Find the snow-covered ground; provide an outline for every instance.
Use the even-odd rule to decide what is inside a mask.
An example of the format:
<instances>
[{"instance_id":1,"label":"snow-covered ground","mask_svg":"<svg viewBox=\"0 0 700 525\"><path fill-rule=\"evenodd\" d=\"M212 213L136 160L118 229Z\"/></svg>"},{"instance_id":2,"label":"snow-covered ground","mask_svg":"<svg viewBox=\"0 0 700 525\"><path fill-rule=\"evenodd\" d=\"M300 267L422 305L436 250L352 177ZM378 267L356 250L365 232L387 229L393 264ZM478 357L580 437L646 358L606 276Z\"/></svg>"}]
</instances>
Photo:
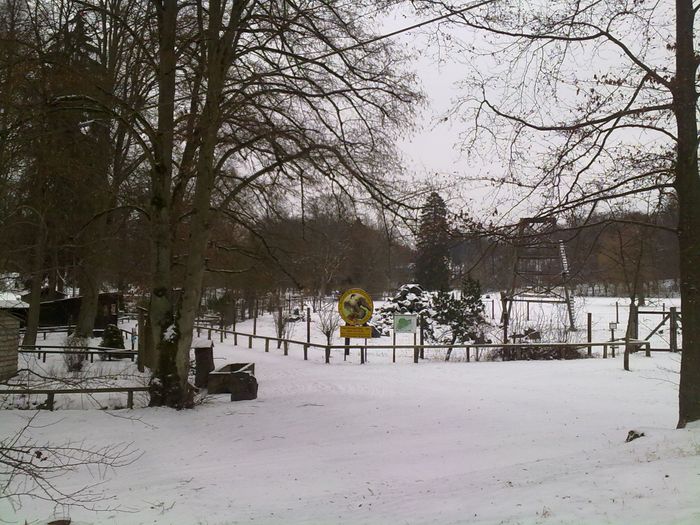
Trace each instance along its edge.
<instances>
[{"instance_id":1,"label":"snow-covered ground","mask_svg":"<svg viewBox=\"0 0 700 525\"><path fill-rule=\"evenodd\" d=\"M288 357L274 347L266 354L260 341L250 351L244 339L235 348L231 337L214 347L217 366L230 362L254 362L260 387L258 400L230 403L226 395L212 396L194 410L179 412L167 409L41 411L32 423L31 438L39 443L80 440L92 448L117 443L129 443L143 455L134 463L105 473L82 471L68 473L55 481L67 491L101 480L105 506L120 507L120 511L95 514L76 507L58 509L80 523L107 524L329 524L333 523L420 524L699 524L700 513L700 426L676 431L678 355L655 353L650 359L639 353L631 355L632 372L623 372L621 358L526 362L445 362L431 359L412 365L408 350L397 364L370 352L367 365L361 365L355 351L346 362L339 351L326 366L318 349L304 362L300 348L292 346ZM9 523L42 523L56 510L48 503L25 500L18 510L0 498L0 518ZM35 411L10 410L0 413L0 436L12 435ZM643 432L645 436L625 444L629 429ZM258 326L266 334L270 323L264 318ZM306 336L300 325L294 339Z\"/></svg>"}]
</instances>

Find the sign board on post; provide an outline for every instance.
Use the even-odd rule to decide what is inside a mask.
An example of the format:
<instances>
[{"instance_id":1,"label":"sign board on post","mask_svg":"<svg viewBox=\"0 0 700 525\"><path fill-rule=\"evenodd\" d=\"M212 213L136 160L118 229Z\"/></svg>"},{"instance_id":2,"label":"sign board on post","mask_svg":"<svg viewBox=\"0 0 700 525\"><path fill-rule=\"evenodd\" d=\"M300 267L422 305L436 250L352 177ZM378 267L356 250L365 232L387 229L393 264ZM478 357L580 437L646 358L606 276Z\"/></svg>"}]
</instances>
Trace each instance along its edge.
<instances>
[{"instance_id":1,"label":"sign board on post","mask_svg":"<svg viewBox=\"0 0 700 525\"><path fill-rule=\"evenodd\" d=\"M343 338L365 338L367 339L372 337L372 326L357 326L347 325L340 327L340 336Z\"/></svg>"},{"instance_id":2,"label":"sign board on post","mask_svg":"<svg viewBox=\"0 0 700 525\"><path fill-rule=\"evenodd\" d=\"M416 333L418 316L415 314L394 314L393 321L393 327L395 333Z\"/></svg>"},{"instance_id":3,"label":"sign board on post","mask_svg":"<svg viewBox=\"0 0 700 525\"><path fill-rule=\"evenodd\" d=\"M341 317L345 322L346 326L340 326L340 335L344 338L371 338L372 334L372 330L370 326L363 326L369 321L372 316L373 310L373 301L367 292L358 288L353 288L344 292L339 299L338 306L338 310Z\"/></svg>"}]
</instances>

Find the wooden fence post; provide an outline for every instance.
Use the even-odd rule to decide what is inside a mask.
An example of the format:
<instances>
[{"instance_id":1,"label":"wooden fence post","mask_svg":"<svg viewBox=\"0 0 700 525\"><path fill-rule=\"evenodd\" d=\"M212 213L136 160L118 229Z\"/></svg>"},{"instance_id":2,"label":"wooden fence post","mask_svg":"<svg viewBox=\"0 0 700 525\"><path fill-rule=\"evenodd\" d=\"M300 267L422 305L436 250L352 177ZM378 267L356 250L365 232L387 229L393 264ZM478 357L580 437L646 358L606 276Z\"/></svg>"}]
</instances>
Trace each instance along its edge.
<instances>
[{"instance_id":1,"label":"wooden fence post","mask_svg":"<svg viewBox=\"0 0 700 525\"><path fill-rule=\"evenodd\" d=\"M253 337L252 335L249 335L248 346L249 349L252 349L252 345Z\"/></svg>"},{"instance_id":2,"label":"wooden fence post","mask_svg":"<svg viewBox=\"0 0 700 525\"><path fill-rule=\"evenodd\" d=\"M422 318L421 317L420 324L419 339L421 347L420 352L420 358L424 360L424 351L423 347L424 343L424 326ZM414 334L414 343L415 341L415 332Z\"/></svg>"},{"instance_id":3,"label":"wooden fence post","mask_svg":"<svg viewBox=\"0 0 700 525\"><path fill-rule=\"evenodd\" d=\"M310 307L307 307L306 312L306 317L307 339L307 343L310 343L311 327L311 311Z\"/></svg>"},{"instance_id":4,"label":"wooden fence post","mask_svg":"<svg viewBox=\"0 0 700 525\"><path fill-rule=\"evenodd\" d=\"M284 332L283 328L284 326L283 312L283 308L280 304L278 307L277 313L278 317L277 324L278 329L282 332ZM281 339L277 339L277 346L278 350L281 347L282 343ZM281 333L276 334L280 337L285 334Z\"/></svg>"},{"instance_id":5,"label":"wooden fence post","mask_svg":"<svg viewBox=\"0 0 700 525\"><path fill-rule=\"evenodd\" d=\"M506 297L503 292L501 296L502 308L502 321L503 325L502 332L503 343L508 344L509 321L508 302ZM504 356L504 360L510 360L511 356L511 351L509 347L504 347L503 350Z\"/></svg>"},{"instance_id":6,"label":"wooden fence post","mask_svg":"<svg viewBox=\"0 0 700 525\"><path fill-rule=\"evenodd\" d=\"M267 336L265 339L265 352L269 352L269 346L270 340Z\"/></svg>"},{"instance_id":7,"label":"wooden fence post","mask_svg":"<svg viewBox=\"0 0 700 525\"><path fill-rule=\"evenodd\" d=\"M330 363L330 353L331 351L330 346L326 346L325 351L325 363L328 364Z\"/></svg>"},{"instance_id":8,"label":"wooden fence post","mask_svg":"<svg viewBox=\"0 0 700 525\"><path fill-rule=\"evenodd\" d=\"M588 311L587 316L587 342L590 343L592 342L592 313ZM587 352L588 357L592 357L592 348L589 344Z\"/></svg>"},{"instance_id":9,"label":"wooden fence post","mask_svg":"<svg viewBox=\"0 0 700 525\"><path fill-rule=\"evenodd\" d=\"M129 409L133 409L133 391L131 390L129 390L127 394L127 408Z\"/></svg>"},{"instance_id":10,"label":"wooden fence post","mask_svg":"<svg viewBox=\"0 0 700 525\"><path fill-rule=\"evenodd\" d=\"M308 360L308 351L309 345L307 344L308 345L304 345L303 349L304 353L304 359L305 361Z\"/></svg>"},{"instance_id":11,"label":"wooden fence post","mask_svg":"<svg viewBox=\"0 0 700 525\"><path fill-rule=\"evenodd\" d=\"M284 355L287 356L288 354L288 342L286 339L284 342Z\"/></svg>"},{"instance_id":12,"label":"wooden fence post","mask_svg":"<svg viewBox=\"0 0 700 525\"><path fill-rule=\"evenodd\" d=\"M396 333L393 329L392 332L393 336L393 340L392 347L393 345L392 352L392 363L395 363L396 361Z\"/></svg>"}]
</instances>

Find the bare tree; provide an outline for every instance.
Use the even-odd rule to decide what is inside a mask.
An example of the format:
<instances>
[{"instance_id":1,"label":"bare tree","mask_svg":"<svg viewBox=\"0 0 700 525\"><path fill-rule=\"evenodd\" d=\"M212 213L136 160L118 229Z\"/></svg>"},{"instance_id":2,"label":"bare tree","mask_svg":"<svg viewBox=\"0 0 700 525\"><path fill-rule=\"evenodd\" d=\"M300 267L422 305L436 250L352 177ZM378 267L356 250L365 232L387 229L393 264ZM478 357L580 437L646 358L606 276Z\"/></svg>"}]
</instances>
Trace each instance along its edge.
<instances>
[{"instance_id":1,"label":"bare tree","mask_svg":"<svg viewBox=\"0 0 700 525\"><path fill-rule=\"evenodd\" d=\"M200 302L205 272L226 270L209 265L210 233L217 224L233 224L261 244L273 260L278 259L256 229L262 219L307 198L306 193L330 186L339 197L399 204L396 191L382 174L399 169L392 143L399 129L409 122L412 108L419 99L396 49L367 30L373 13L392 2L365 0L339 5L318 0L300 3L287 0L199 0L187 3L170 0L67 0L63 2L23 2L31 28L25 47L36 65L36 73L17 76L31 81L30 119L18 119L31 139L21 179L25 201L36 209L30 229L32 242L25 247L24 275L33 275L33 304L37 305L46 274L54 281L63 257L70 260L86 297L79 321L78 335L90 335L97 294L106 277L111 255L102 239L117 230L118 218L131 223L148 239L134 245L149 257L146 363L153 373L151 403L181 408L192 405L192 390L187 380L194 317ZM99 195L78 191L81 177L106 189ZM28 343L38 321L38 308L33 308ZM49 133L59 122L64 133ZM337 264L329 257L329 275ZM49 58L61 58L59 69Z\"/></svg>"},{"instance_id":2,"label":"bare tree","mask_svg":"<svg viewBox=\"0 0 700 525\"><path fill-rule=\"evenodd\" d=\"M681 301L684 321L684 344L679 395L679 428L700 417L700 241L695 233L700 225L700 177L698 173L697 52L693 36L697 8L691 0L660 2L583 1L506 3L492 2L478 10L460 13L456 2L430 1L415 3L454 12L453 19L463 27L468 27L487 38L465 42L465 50L485 51L480 42L488 42L491 55L482 54L465 83L473 88L462 102L461 109L473 108L476 121L475 133L464 139L472 141L488 136L506 153L506 171L494 182L511 185L523 199L541 203L543 217L581 206L592 212L601 201L631 199L633 195L675 191L678 201L678 240L680 248ZM487 56L502 60L483 63ZM593 64L589 69L581 69L580 63Z\"/></svg>"},{"instance_id":3,"label":"bare tree","mask_svg":"<svg viewBox=\"0 0 700 525\"><path fill-rule=\"evenodd\" d=\"M29 435L36 414L21 428L15 434L0 441L0 474L3 479L0 492L0 499L9 499L14 506L21 506L25 500L38 499L60 504L67 504L97 511L115 510L104 503L108 498L99 488L102 479L113 469L129 465L141 456L131 445L122 443L94 448L90 448L85 442L69 442L59 445L41 445L32 440ZM95 483L68 490L61 487L60 478L68 474L88 470L96 477Z\"/></svg>"},{"instance_id":4,"label":"bare tree","mask_svg":"<svg viewBox=\"0 0 700 525\"><path fill-rule=\"evenodd\" d=\"M334 303L325 303L319 309L318 314L319 318L318 329L326 338L327 345L332 345L333 336L336 334L340 325L340 316Z\"/></svg>"},{"instance_id":5,"label":"bare tree","mask_svg":"<svg viewBox=\"0 0 700 525\"><path fill-rule=\"evenodd\" d=\"M157 92L157 120L148 130L148 156L151 162L149 216L152 227L152 285L149 311L151 359L149 363L156 374L151 403L182 407L192 404L187 374L194 316L200 300L206 250L215 209L237 222L251 202L288 186L290 180L302 179L310 183L316 177L330 177L349 188L355 185L377 198L387 198L386 189L375 176L379 153L389 153L388 136L378 132L377 124L386 129L401 122L407 115L398 110L416 97L406 86L407 77L392 72L393 58L387 45L363 43L367 35L357 23L348 22L374 3L334 6L315 1L304 5L289 1L197 2L184 6L172 0L164 0L154 5L158 45ZM172 226L182 216L187 233L186 251L178 259L182 294L173 298L175 253ZM187 72L180 83L176 77L179 67ZM179 111L186 117L175 119Z\"/></svg>"},{"instance_id":6,"label":"bare tree","mask_svg":"<svg viewBox=\"0 0 700 525\"><path fill-rule=\"evenodd\" d=\"M124 25L112 25L106 17L98 18L80 1L34 3L12 0L0 3L0 30L7 45L0 64L4 81L0 86L2 111L7 127L3 135L5 153L13 152L6 165L11 166L13 175L9 180L12 197L4 201L9 232L2 232L6 242L16 247L3 265L31 278L31 296L25 343L34 343L42 290L48 281L48 298L53 299L70 266L73 287L79 286L83 298L75 332L82 337L91 337L97 309L98 292L106 278L112 238L119 223L119 215L107 212L118 208L119 192L126 178L141 162L134 152L126 121L115 119L110 104L114 92L124 94L124 100L135 102L134 93L143 87L138 50L126 50ZM100 0L99 5L111 4L125 21L136 26L140 11L134 8L138 0L115 2ZM21 242L12 243L7 233L17 235Z\"/></svg>"}]
</instances>

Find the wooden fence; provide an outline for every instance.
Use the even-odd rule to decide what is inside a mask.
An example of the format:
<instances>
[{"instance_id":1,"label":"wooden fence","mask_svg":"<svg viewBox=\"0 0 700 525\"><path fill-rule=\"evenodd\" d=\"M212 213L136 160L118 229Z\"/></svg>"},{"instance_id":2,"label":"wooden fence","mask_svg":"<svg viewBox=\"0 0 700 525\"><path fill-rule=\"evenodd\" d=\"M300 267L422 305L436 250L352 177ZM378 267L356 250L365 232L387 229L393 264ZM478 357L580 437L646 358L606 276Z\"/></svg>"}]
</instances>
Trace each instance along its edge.
<instances>
[{"instance_id":1,"label":"wooden fence","mask_svg":"<svg viewBox=\"0 0 700 525\"><path fill-rule=\"evenodd\" d=\"M114 348L85 346L68 347L55 345L20 345L18 351L22 353L35 354L39 354L45 363L48 354L59 354L74 353L87 354L91 363L94 361L94 356L97 355L110 361L114 358L128 357L133 362L137 356L137 352L133 350L118 349Z\"/></svg>"},{"instance_id":2,"label":"wooden fence","mask_svg":"<svg viewBox=\"0 0 700 525\"><path fill-rule=\"evenodd\" d=\"M75 325L66 325L62 326L52 326L48 327L46 326L38 328L37 333L42 335L43 340L47 340L47 333L64 333L69 334L75 329ZM134 350L135 342L133 336L135 332L119 328L120 331L123 337L126 337L127 341L130 341L131 349ZM23 335L25 332L25 328L21 328L19 333ZM95 332L102 332L104 329L95 329Z\"/></svg>"},{"instance_id":3,"label":"wooden fence","mask_svg":"<svg viewBox=\"0 0 700 525\"><path fill-rule=\"evenodd\" d=\"M56 389L42 388L30 388L4 389L0 390L0 394L11 395L46 395L47 399L45 404L46 408L52 411L54 407L54 399L56 394L85 394L112 393L127 392L127 408L133 409L133 396L134 392L148 392L150 387L144 386L132 386L128 387L124 387L106 387L84 388L60 388Z\"/></svg>"},{"instance_id":4,"label":"wooden fence","mask_svg":"<svg viewBox=\"0 0 700 525\"><path fill-rule=\"evenodd\" d=\"M385 349L392 350L392 362L396 363L396 349L413 349L413 362L418 363L421 350L430 349L464 349L467 362L471 361L473 351L474 359L479 361L479 351L483 349L503 349L507 351L516 351L526 349L559 349L559 359L563 359L567 349L587 349L588 356L592 356L592 349L598 347L602 348L603 358L607 358L609 351L615 358L615 348L626 345L624 341L583 342L571 343L474 343L451 345L440 344L368 345L329 345L289 339L231 331L211 326L198 326L194 328L200 336L202 331L207 331L207 337L211 340L214 333L219 333L220 343L230 334L234 339L234 345L238 345L238 340L247 341L247 347L253 349L253 340L263 340L265 352L270 352L270 341L276 342L278 348L282 348L284 356L288 355L290 346L294 345L303 348L303 359L308 361L308 353L310 349L319 349L325 352L325 363L330 363L331 350L360 350L360 364L366 363L367 351ZM638 349L644 348L647 357L652 355L649 341L629 340L630 345Z\"/></svg>"}]
</instances>

